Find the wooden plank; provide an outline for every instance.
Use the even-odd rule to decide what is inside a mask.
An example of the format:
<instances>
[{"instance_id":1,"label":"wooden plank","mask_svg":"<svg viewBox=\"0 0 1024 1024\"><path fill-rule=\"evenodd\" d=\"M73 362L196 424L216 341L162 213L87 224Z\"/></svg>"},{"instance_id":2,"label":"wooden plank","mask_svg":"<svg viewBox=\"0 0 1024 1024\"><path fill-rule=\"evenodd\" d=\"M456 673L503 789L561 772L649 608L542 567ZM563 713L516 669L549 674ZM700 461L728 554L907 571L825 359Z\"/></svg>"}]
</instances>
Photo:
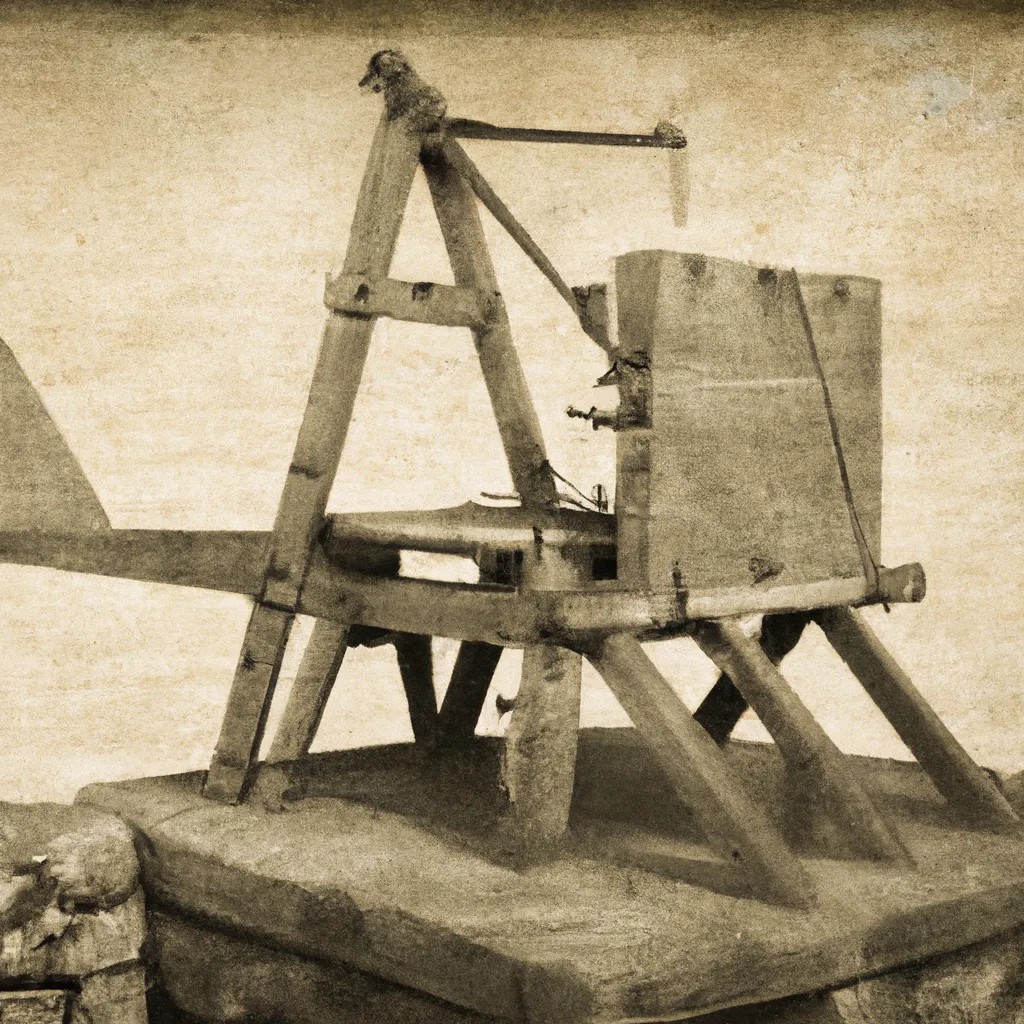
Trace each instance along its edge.
<instances>
[{"instance_id":1,"label":"wooden plank","mask_svg":"<svg viewBox=\"0 0 1024 1024\"><path fill-rule=\"evenodd\" d=\"M488 691L503 650L501 646L475 641L464 641L460 646L448 686L443 697L438 717L438 747L462 745L472 740Z\"/></svg>"},{"instance_id":2,"label":"wooden plank","mask_svg":"<svg viewBox=\"0 0 1024 1024\"><path fill-rule=\"evenodd\" d=\"M903 845L879 814L852 773L851 764L821 728L758 643L744 634L736 622L702 622L694 634L701 648L735 684L776 742L799 784L819 793L830 815L840 828L836 841L844 847L836 852L857 854L880 860L906 860L908 855Z\"/></svg>"},{"instance_id":3,"label":"wooden plank","mask_svg":"<svg viewBox=\"0 0 1024 1024\"><path fill-rule=\"evenodd\" d=\"M205 796L226 803L234 803L239 800L248 781L250 767L258 754L287 642L294 620L294 613L256 602L251 614L225 711L215 752L207 776L203 791Z\"/></svg>"},{"instance_id":4,"label":"wooden plank","mask_svg":"<svg viewBox=\"0 0 1024 1024\"><path fill-rule=\"evenodd\" d=\"M594 652L587 654L641 734L646 739L677 793L690 807L713 851L747 875L752 890L764 899L802 908L814 902L814 888L797 860L765 818L735 782L721 751L694 719L634 638L622 634L604 638Z\"/></svg>"},{"instance_id":5,"label":"wooden plank","mask_svg":"<svg viewBox=\"0 0 1024 1024\"><path fill-rule=\"evenodd\" d=\"M861 616L854 609L836 608L821 612L816 618L830 643L845 662L947 800L970 820L991 825L1013 825L1019 822L1018 816L987 774L978 766L951 733Z\"/></svg>"},{"instance_id":6,"label":"wooden plank","mask_svg":"<svg viewBox=\"0 0 1024 1024\"><path fill-rule=\"evenodd\" d=\"M459 837L422 821L422 796L401 815L388 808L375 780L387 787L398 756L393 747L312 755L308 762L319 783L311 791L335 798L307 800L286 816L209 805L199 797L200 774L90 786L79 798L119 813L141 830L148 904L155 909L175 906L194 920L217 921L224 930L325 963L349 965L505 1020L591 1022L682 1019L719 1009L826 989L971 945L1024 925L1024 843L1010 835L970 830L917 815L918 800L900 821L919 868L808 858L803 867L819 889L819 909L805 913L750 900L736 900L634 868L625 869L572 854L520 873L492 863ZM942 815L942 801L917 765L882 761L864 775L893 793L893 807L905 809L903 778L912 777ZM412 744L404 746L410 754L407 777L427 793L431 782ZM447 788L440 788L432 805L443 821L460 815ZM473 806L464 816L469 834L493 831L493 817L475 815ZM452 770L460 780L475 759L461 751Z\"/></svg>"},{"instance_id":7,"label":"wooden plank","mask_svg":"<svg viewBox=\"0 0 1024 1024\"><path fill-rule=\"evenodd\" d=\"M346 965L328 964L274 948L258 941L228 934L177 915L158 912L153 915L152 940L160 983L175 1005L199 1020L223 1019L225 1006L251 1024L276 1024L281 1021L294 1021L297 1006L303 1021L329 1022L342 1020L347 1024L494 1024L494 1018L474 1013Z\"/></svg>"},{"instance_id":8,"label":"wooden plank","mask_svg":"<svg viewBox=\"0 0 1024 1024\"><path fill-rule=\"evenodd\" d=\"M482 328L492 320L497 308L499 295L462 287L456 287L428 282L411 283L388 278L373 280L364 275L342 275L327 279L324 300L325 305L338 312L367 316L384 316L403 321L454 327Z\"/></svg>"},{"instance_id":9,"label":"wooden plank","mask_svg":"<svg viewBox=\"0 0 1024 1024\"><path fill-rule=\"evenodd\" d=\"M433 662L430 636L407 633L397 633L393 639L401 677L406 696L411 724L416 742L431 747L435 743L438 729L436 695L433 682Z\"/></svg>"},{"instance_id":10,"label":"wooden plank","mask_svg":"<svg viewBox=\"0 0 1024 1024\"><path fill-rule=\"evenodd\" d=\"M66 571L95 574L118 578L208 589L257 596L262 588L269 532L256 531L111 530L89 533L25 531L0 533L0 563L41 566Z\"/></svg>"},{"instance_id":11,"label":"wooden plank","mask_svg":"<svg viewBox=\"0 0 1024 1024\"><path fill-rule=\"evenodd\" d=\"M619 325L620 409L627 407L636 423L619 436L620 458L636 463L635 479L619 465L630 514L630 536L620 535L620 560L644 586L666 587L675 576L686 588L805 584L865 574L853 532L821 385L804 328L794 276L695 254L638 251L619 258L616 265ZM845 372L832 385L844 451L859 468L857 502L866 501L878 451L870 438L861 452L855 427L879 412L877 377L869 372L862 378ZM878 340L869 317L851 320L841 337L851 350L844 358L852 365L862 355L869 361L877 356ZM820 315L816 291L812 317L816 339L837 321ZM646 556L639 559L636 532L646 524ZM832 366L836 343L829 337L821 342ZM865 410L850 424L843 419L853 407Z\"/></svg>"},{"instance_id":12,"label":"wooden plank","mask_svg":"<svg viewBox=\"0 0 1024 1024\"><path fill-rule=\"evenodd\" d=\"M525 505L545 506L555 503L557 491L548 461L540 426L513 341L506 311L502 304L493 322L485 328L474 329L473 338L513 482ZM457 285L489 292L498 292L498 286L473 192L467 182L443 156L433 155L424 165L433 202Z\"/></svg>"},{"instance_id":13,"label":"wooden plank","mask_svg":"<svg viewBox=\"0 0 1024 1024\"><path fill-rule=\"evenodd\" d=\"M686 146L686 139L678 129L647 134L599 132L497 126L471 119L452 119L444 122L442 131L450 137L485 140L567 144L679 149Z\"/></svg>"},{"instance_id":14,"label":"wooden plank","mask_svg":"<svg viewBox=\"0 0 1024 1024\"><path fill-rule=\"evenodd\" d=\"M727 674L721 674L694 714L694 718L720 746L726 741L748 707L747 702ZM807 614L766 615L762 623L759 641L761 647L776 666L796 646L809 619Z\"/></svg>"}]
</instances>

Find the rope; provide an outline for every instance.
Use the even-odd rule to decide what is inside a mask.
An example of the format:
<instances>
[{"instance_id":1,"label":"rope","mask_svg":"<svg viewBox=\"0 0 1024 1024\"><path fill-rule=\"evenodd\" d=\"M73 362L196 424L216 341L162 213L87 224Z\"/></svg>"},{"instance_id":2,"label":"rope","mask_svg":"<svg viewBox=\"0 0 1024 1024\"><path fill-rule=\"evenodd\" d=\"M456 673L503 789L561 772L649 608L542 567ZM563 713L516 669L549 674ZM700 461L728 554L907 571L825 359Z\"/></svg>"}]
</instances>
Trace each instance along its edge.
<instances>
[{"instance_id":1,"label":"rope","mask_svg":"<svg viewBox=\"0 0 1024 1024\"><path fill-rule=\"evenodd\" d=\"M869 547L855 507L852 489L840 439L838 424L827 381L819 355L797 273L794 267L792 274L797 302L813 364L821 386L836 459L844 492L847 509L869 591L873 596L879 592L879 572Z\"/></svg>"}]
</instances>

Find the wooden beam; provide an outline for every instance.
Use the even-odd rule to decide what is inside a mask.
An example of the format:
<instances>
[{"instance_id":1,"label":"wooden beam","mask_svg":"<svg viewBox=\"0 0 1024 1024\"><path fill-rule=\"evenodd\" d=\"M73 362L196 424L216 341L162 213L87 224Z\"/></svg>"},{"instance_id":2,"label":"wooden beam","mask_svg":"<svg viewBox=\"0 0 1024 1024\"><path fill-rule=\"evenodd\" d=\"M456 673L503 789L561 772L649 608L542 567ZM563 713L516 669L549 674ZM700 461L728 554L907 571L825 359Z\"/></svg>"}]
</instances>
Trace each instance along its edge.
<instances>
[{"instance_id":1,"label":"wooden beam","mask_svg":"<svg viewBox=\"0 0 1024 1024\"><path fill-rule=\"evenodd\" d=\"M694 714L694 718L720 746L727 741L733 730L748 707L747 702L727 674L721 674ZM784 657L796 646L809 619L809 613L764 616L759 644L775 665L779 665Z\"/></svg>"},{"instance_id":2,"label":"wooden beam","mask_svg":"<svg viewBox=\"0 0 1024 1024\"><path fill-rule=\"evenodd\" d=\"M443 123L443 132L450 137L484 140L628 147L680 149L687 145L686 139L678 129L671 132L664 131L647 134L599 132L495 126L484 122L468 119L452 119Z\"/></svg>"},{"instance_id":3,"label":"wooden beam","mask_svg":"<svg viewBox=\"0 0 1024 1024\"><path fill-rule=\"evenodd\" d=\"M376 319L330 313L312 378L307 404L275 520L263 590L246 634L243 652L251 648L266 650L278 643L275 661L279 668L292 617L299 600L343 448ZM401 119L389 120L386 113L380 118L358 199L342 273L361 274L375 279L387 277L415 171L418 165L421 137ZM247 771L257 751L276 679L252 681L241 660L233 682L222 732L223 748L219 745L209 770L204 793L225 802L237 801L245 783ZM237 762L248 747L248 758L242 763Z\"/></svg>"},{"instance_id":4,"label":"wooden beam","mask_svg":"<svg viewBox=\"0 0 1024 1024\"><path fill-rule=\"evenodd\" d=\"M1013 825L1019 822L1018 816L990 778L973 760L951 733L858 612L847 607L823 610L816 617L829 642L848 666L949 803L972 821L992 825Z\"/></svg>"},{"instance_id":5,"label":"wooden beam","mask_svg":"<svg viewBox=\"0 0 1024 1024\"><path fill-rule=\"evenodd\" d=\"M499 295L474 289L424 282L411 283L388 278L373 280L364 274L342 275L327 279L324 302L333 311L362 316L386 316L396 320L453 327L483 328L496 316Z\"/></svg>"},{"instance_id":6,"label":"wooden beam","mask_svg":"<svg viewBox=\"0 0 1024 1024\"><path fill-rule=\"evenodd\" d=\"M500 303L497 315L487 327L473 329L473 338L513 482L525 505L541 506L554 505L557 495L555 482L550 470L540 425L513 341L504 303ZM433 202L457 285L493 293L499 290L473 193L469 185L444 157L431 157L424 165Z\"/></svg>"},{"instance_id":7,"label":"wooden beam","mask_svg":"<svg viewBox=\"0 0 1024 1024\"><path fill-rule=\"evenodd\" d=\"M430 636L398 632L393 639L401 677L407 700L411 724L416 742L431 748L436 740L438 730L436 694L433 683L433 662Z\"/></svg>"},{"instance_id":8,"label":"wooden beam","mask_svg":"<svg viewBox=\"0 0 1024 1024\"><path fill-rule=\"evenodd\" d=\"M306 756L314 739L346 652L349 628L346 624L317 618L305 649L284 710L265 762L261 767L254 783L251 799L266 809L275 811L283 809L285 793L292 783L288 764Z\"/></svg>"},{"instance_id":9,"label":"wooden beam","mask_svg":"<svg viewBox=\"0 0 1024 1024\"><path fill-rule=\"evenodd\" d=\"M441 747L464 745L472 740L492 680L503 650L501 646L475 641L464 641L460 646L448 686L439 709L437 745Z\"/></svg>"},{"instance_id":10,"label":"wooden beam","mask_svg":"<svg viewBox=\"0 0 1024 1024\"><path fill-rule=\"evenodd\" d=\"M258 603L253 608L246 632L211 766L204 785L204 795L224 803L235 803L241 798L248 780L249 769L257 757L289 634L294 620L294 613Z\"/></svg>"},{"instance_id":11,"label":"wooden beam","mask_svg":"<svg viewBox=\"0 0 1024 1024\"><path fill-rule=\"evenodd\" d=\"M820 793L830 815L841 827L840 839L846 846L845 852L880 860L908 860L909 856L901 843L879 814L853 775L849 761L825 733L757 642L745 635L736 622L702 622L695 632L695 638L702 649L735 684L774 739L799 784Z\"/></svg>"},{"instance_id":12,"label":"wooden beam","mask_svg":"<svg viewBox=\"0 0 1024 1024\"><path fill-rule=\"evenodd\" d=\"M813 886L796 857L734 779L725 757L705 731L696 723L680 699L633 637L621 634L604 638L587 654L653 752L677 794L691 808L713 851L748 877L751 891L764 900L807 908L814 900Z\"/></svg>"},{"instance_id":13,"label":"wooden beam","mask_svg":"<svg viewBox=\"0 0 1024 1024\"><path fill-rule=\"evenodd\" d=\"M582 659L580 653L560 647L536 644L524 648L520 685L504 745L502 776L511 807L510 832L517 856L523 863L539 859L558 846L567 832L574 780L581 697ZM524 558L522 586L529 591L543 591L578 585L589 575L573 553L542 546Z\"/></svg>"},{"instance_id":14,"label":"wooden beam","mask_svg":"<svg viewBox=\"0 0 1024 1024\"><path fill-rule=\"evenodd\" d=\"M600 321L584 314L577 294L564 280L543 251L495 192L463 149L453 139L447 139L442 147L443 159L458 172L469 185L476 196L546 278L565 301L578 319L583 330L605 351L609 351L610 345L607 329L602 330Z\"/></svg>"}]
</instances>

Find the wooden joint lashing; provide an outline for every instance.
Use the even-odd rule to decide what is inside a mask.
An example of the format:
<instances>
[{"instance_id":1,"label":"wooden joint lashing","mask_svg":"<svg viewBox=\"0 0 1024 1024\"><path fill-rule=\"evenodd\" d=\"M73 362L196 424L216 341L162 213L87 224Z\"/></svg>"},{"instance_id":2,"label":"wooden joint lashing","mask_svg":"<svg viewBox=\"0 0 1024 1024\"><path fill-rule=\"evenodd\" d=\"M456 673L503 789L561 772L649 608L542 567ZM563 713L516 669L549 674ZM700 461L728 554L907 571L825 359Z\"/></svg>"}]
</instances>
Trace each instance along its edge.
<instances>
[{"instance_id":1,"label":"wooden joint lashing","mask_svg":"<svg viewBox=\"0 0 1024 1024\"><path fill-rule=\"evenodd\" d=\"M406 282L388 278L372 279L362 274L341 274L335 277L327 276L324 299L325 306L335 311L360 318L383 316L404 321L445 326L482 329L493 323L499 313L501 300L500 293L476 288L445 285L431 282Z\"/></svg>"}]
</instances>

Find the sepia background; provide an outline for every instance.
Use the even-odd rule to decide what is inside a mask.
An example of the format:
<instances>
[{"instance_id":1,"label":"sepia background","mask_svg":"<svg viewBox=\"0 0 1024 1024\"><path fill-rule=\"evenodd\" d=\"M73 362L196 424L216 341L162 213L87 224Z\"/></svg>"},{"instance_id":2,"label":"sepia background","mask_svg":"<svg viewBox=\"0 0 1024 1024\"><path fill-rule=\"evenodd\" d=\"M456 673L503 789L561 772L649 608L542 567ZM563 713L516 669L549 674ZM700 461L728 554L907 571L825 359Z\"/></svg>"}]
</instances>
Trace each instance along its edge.
<instances>
[{"instance_id":1,"label":"sepia background","mask_svg":"<svg viewBox=\"0 0 1024 1024\"><path fill-rule=\"evenodd\" d=\"M572 284L608 279L613 257L635 248L663 247L803 270L844 272L882 279L884 316L884 562L923 561L930 588L924 604L867 614L957 736L978 759L1005 772L1024 768L1024 677L1020 627L1024 613L1024 188L1024 16L981 5L895 12L884 5L829 6L424 4L89 4L41 6L0 2L0 328L90 477L115 527L270 529L305 400L322 326L324 273L339 264L380 101L356 88L371 53L399 46L424 78L447 94L450 112L502 124L645 132L668 116L690 137L688 222L673 226L666 153L467 142L469 153ZM210 756L249 610L241 597L0 566L0 799L69 799L84 782L204 767ZM377 330L331 506L336 510L436 507L511 488L468 332L381 322ZM570 401L589 407L605 364L556 295L501 231L487 222L500 280L555 468L584 489L613 483L613 439L563 415ZM788 677L844 750L907 756L894 734L820 640L812 635L786 663ZM392 651L352 652L326 714L319 747L375 742L410 735ZM393 276L451 281L422 180L415 186ZM692 707L713 680L711 666L681 640L651 650ZM584 721L622 722L611 696L588 674ZM515 692L518 656L504 656L495 689ZM455 648L441 641L435 648L442 680ZM282 675L285 689L297 663L297 642ZM485 726L502 727L491 704Z\"/></svg>"}]
</instances>

